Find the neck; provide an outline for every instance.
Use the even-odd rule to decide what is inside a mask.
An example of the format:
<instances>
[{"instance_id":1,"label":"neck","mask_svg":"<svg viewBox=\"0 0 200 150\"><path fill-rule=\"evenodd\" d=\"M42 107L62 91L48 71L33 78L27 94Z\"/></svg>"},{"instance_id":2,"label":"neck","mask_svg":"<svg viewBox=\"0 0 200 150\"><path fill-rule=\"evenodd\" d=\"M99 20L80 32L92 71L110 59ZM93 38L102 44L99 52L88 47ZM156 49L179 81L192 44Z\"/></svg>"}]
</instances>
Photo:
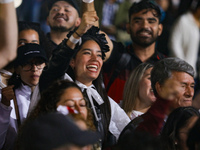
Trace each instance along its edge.
<instances>
[{"instance_id":1,"label":"neck","mask_svg":"<svg viewBox=\"0 0 200 150\"><path fill-rule=\"evenodd\" d=\"M135 44L133 44L133 50L136 55L142 62L146 62L155 52L155 43L153 43L153 44L149 46L144 48L144 47L139 46Z\"/></svg>"},{"instance_id":2,"label":"neck","mask_svg":"<svg viewBox=\"0 0 200 150\"><path fill-rule=\"evenodd\" d=\"M36 86L32 86L31 88L31 92L33 92Z\"/></svg>"},{"instance_id":3,"label":"neck","mask_svg":"<svg viewBox=\"0 0 200 150\"><path fill-rule=\"evenodd\" d=\"M89 82L77 80L79 82L83 84L88 87L92 85L92 81L87 81Z\"/></svg>"},{"instance_id":4,"label":"neck","mask_svg":"<svg viewBox=\"0 0 200 150\"><path fill-rule=\"evenodd\" d=\"M66 35L70 32L61 32L51 31L50 33L50 37L52 41L58 45L66 38Z\"/></svg>"},{"instance_id":5,"label":"neck","mask_svg":"<svg viewBox=\"0 0 200 150\"><path fill-rule=\"evenodd\" d=\"M147 111L151 106L146 104L146 103L141 102L141 100L137 99L136 103L135 108L134 110L139 111L143 113L146 113Z\"/></svg>"}]
</instances>

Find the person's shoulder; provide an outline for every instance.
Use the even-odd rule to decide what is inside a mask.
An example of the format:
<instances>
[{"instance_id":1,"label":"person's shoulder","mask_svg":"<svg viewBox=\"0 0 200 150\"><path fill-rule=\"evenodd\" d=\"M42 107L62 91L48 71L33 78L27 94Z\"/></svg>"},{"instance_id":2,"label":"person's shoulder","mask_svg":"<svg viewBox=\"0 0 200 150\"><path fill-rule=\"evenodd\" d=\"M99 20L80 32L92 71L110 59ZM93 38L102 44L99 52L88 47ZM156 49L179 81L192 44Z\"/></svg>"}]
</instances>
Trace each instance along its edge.
<instances>
[{"instance_id":1,"label":"person's shoulder","mask_svg":"<svg viewBox=\"0 0 200 150\"><path fill-rule=\"evenodd\" d=\"M121 42L113 41L112 39L113 46L113 50L116 51L117 49L118 52L123 53L124 52L126 48L124 44Z\"/></svg>"}]
</instances>

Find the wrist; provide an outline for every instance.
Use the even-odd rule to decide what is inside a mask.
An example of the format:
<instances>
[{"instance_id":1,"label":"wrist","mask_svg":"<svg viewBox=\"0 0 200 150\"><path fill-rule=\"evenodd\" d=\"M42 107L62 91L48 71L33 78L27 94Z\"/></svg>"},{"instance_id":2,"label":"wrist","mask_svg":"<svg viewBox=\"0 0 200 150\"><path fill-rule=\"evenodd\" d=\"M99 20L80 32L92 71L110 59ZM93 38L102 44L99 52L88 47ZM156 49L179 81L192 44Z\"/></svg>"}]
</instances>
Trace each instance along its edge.
<instances>
[{"instance_id":1,"label":"wrist","mask_svg":"<svg viewBox=\"0 0 200 150\"><path fill-rule=\"evenodd\" d=\"M15 1L13 0L0 0L0 4L4 4L9 3Z\"/></svg>"},{"instance_id":2,"label":"wrist","mask_svg":"<svg viewBox=\"0 0 200 150\"><path fill-rule=\"evenodd\" d=\"M79 37L82 37L81 33L80 35L77 31L73 32Z\"/></svg>"},{"instance_id":3,"label":"wrist","mask_svg":"<svg viewBox=\"0 0 200 150\"><path fill-rule=\"evenodd\" d=\"M5 101L7 100L2 99L1 103L5 105L6 106L10 106L10 101Z\"/></svg>"},{"instance_id":4,"label":"wrist","mask_svg":"<svg viewBox=\"0 0 200 150\"><path fill-rule=\"evenodd\" d=\"M91 3L95 0L82 0L83 2L87 3Z\"/></svg>"},{"instance_id":5,"label":"wrist","mask_svg":"<svg viewBox=\"0 0 200 150\"><path fill-rule=\"evenodd\" d=\"M78 38L75 38L72 34L69 39L70 42L74 44L76 44L81 41L81 38L77 39Z\"/></svg>"}]
</instances>

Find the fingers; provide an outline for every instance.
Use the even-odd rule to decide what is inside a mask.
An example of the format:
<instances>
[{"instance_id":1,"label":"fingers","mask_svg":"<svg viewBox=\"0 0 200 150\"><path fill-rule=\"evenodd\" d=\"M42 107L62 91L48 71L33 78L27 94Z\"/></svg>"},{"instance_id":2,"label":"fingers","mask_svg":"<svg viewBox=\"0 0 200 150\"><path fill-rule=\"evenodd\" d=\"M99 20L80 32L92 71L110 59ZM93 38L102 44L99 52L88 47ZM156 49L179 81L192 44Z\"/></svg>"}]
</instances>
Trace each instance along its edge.
<instances>
[{"instance_id":1,"label":"fingers","mask_svg":"<svg viewBox=\"0 0 200 150\"><path fill-rule=\"evenodd\" d=\"M2 89L2 100L1 101L4 105L9 106L10 106L10 99L11 101L14 97L15 96L13 88L14 88L14 85L10 85L12 86L9 86L5 88Z\"/></svg>"},{"instance_id":2,"label":"fingers","mask_svg":"<svg viewBox=\"0 0 200 150\"><path fill-rule=\"evenodd\" d=\"M85 12L82 16L81 23L78 29L79 33L83 34L87 32L87 30L89 30L92 26L96 24L96 23L99 19L96 13L96 11L92 11L88 12Z\"/></svg>"}]
</instances>

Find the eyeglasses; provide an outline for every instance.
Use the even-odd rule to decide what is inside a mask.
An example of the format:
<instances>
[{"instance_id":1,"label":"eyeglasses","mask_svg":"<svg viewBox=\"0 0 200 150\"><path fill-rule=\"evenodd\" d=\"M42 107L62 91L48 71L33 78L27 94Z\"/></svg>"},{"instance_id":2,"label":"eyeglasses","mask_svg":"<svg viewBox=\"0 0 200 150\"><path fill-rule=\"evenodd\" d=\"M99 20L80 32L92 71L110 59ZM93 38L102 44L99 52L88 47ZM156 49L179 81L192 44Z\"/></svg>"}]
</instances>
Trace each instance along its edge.
<instances>
[{"instance_id":1,"label":"eyeglasses","mask_svg":"<svg viewBox=\"0 0 200 150\"><path fill-rule=\"evenodd\" d=\"M23 65L20 66L22 66L22 70L27 71L29 71L33 69L34 68L33 65L35 65L38 70L43 70L44 69L46 65L44 63L40 63L34 62L35 63L29 62L31 63L27 63Z\"/></svg>"}]
</instances>

